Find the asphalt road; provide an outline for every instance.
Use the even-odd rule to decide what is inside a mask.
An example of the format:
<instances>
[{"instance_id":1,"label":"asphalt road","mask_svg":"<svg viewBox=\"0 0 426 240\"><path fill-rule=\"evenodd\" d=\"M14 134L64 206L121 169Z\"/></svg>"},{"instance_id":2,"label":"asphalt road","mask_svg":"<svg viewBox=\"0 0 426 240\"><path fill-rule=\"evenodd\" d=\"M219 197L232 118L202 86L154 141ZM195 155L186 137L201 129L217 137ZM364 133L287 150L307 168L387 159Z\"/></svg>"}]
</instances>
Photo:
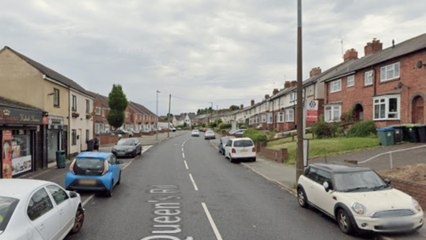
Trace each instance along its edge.
<instances>
[{"instance_id":1,"label":"asphalt road","mask_svg":"<svg viewBox=\"0 0 426 240\"><path fill-rule=\"evenodd\" d=\"M219 155L209 142L200 137L191 137L189 133L166 141L151 148L140 157L133 159L123 159L123 171L121 184L115 188L111 199L100 195L88 198L88 195L84 195L86 202L86 220L80 233L66 237L69 239L144 239L210 239L214 240L227 239L328 239L358 239L342 234L334 222L316 211L301 209L292 195L240 164L233 164ZM375 236L366 236L369 240Z\"/></svg>"}]
</instances>

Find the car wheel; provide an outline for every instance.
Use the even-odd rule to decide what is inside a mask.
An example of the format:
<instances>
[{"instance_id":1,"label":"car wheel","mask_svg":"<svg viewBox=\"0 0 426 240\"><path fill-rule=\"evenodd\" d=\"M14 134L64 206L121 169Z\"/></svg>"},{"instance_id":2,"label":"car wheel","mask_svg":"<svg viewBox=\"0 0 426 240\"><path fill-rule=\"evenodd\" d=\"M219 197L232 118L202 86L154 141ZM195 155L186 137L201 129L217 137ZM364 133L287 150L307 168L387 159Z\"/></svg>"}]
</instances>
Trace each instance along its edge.
<instances>
[{"instance_id":1,"label":"car wheel","mask_svg":"<svg viewBox=\"0 0 426 240\"><path fill-rule=\"evenodd\" d=\"M350 234L353 233L354 229L354 227L352 223L350 215L347 212L347 211L341 208L337 212L337 222L339 227L342 232L346 234Z\"/></svg>"},{"instance_id":2,"label":"car wheel","mask_svg":"<svg viewBox=\"0 0 426 240\"><path fill-rule=\"evenodd\" d=\"M105 193L106 197L111 197L112 195L113 187L114 189L114 184L113 179L111 183L110 189L107 189Z\"/></svg>"},{"instance_id":3,"label":"car wheel","mask_svg":"<svg viewBox=\"0 0 426 240\"><path fill-rule=\"evenodd\" d=\"M256 157L255 157L251 159L253 161L251 162L256 162Z\"/></svg>"},{"instance_id":4,"label":"car wheel","mask_svg":"<svg viewBox=\"0 0 426 240\"><path fill-rule=\"evenodd\" d=\"M297 190L297 194L298 202L301 207L306 208L308 205L307 201L308 202L306 194L303 188L301 187L300 186Z\"/></svg>"},{"instance_id":5,"label":"car wheel","mask_svg":"<svg viewBox=\"0 0 426 240\"><path fill-rule=\"evenodd\" d=\"M119 185L121 182L121 172L120 170L119 178L116 185Z\"/></svg>"},{"instance_id":6,"label":"car wheel","mask_svg":"<svg viewBox=\"0 0 426 240\"><path fill-rule=\"evenodd\" d=\"M71 233L75 233L79 232L82 227L84 221L85 215L83 208L80 206L79 206L76 212L76 214L74 224L72 230L71 228Z\"/></svg>"}]
</instances>

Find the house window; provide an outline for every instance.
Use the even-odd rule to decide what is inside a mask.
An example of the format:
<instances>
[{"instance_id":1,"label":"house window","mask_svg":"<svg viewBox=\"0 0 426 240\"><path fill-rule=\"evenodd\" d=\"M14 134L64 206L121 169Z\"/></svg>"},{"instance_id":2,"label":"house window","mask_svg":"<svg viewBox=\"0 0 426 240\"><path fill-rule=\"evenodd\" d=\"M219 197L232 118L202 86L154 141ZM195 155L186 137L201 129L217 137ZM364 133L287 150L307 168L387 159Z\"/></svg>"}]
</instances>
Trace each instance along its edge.
<instances>
[{"instance_id":1,"label":"house window","mask_svg":"<svg viewBox=\"0 0 426 240\"><path fill-rule=\"evenodd\" d=\"M90 113L90 102L87 98L86 101L86 113Z\"/></svg>"},{"instance_id":2,"label":"house window","mask_svg":"<svg viewBox=\"0 0 426 240\"><path fill-rule=\"evenodd\" d=\"M290 102L292 102L296 101L297 96L296 92L291 92L289 98L290 96Z\"/></svg>"},{"instance_id":3,"label":"house window","mask_svg":"<svg viewBox=\"0 0 426 240\"><path fill-rule=\"evenodd\" d=\"M341 91L341 79L337 79L339 80L332 81L330 84L330 93L338 92Z\"/></svg>"},{"instance_id":4,"label":"house window","mask_svg":"<svg viewBox=\"0 0 426 240\"><path fill-rule=\"evenodd\" d=\"M383 82L399 78L400 76L400 63L398 62L385 66L381 67L380 72L380 76L381 82Z\"/></svg>"},{"instance_id":5,"label":"house window","mask_svg":"<svg viewBox=\"0 0 426 240\"><path fill-rule=\"evenodd\" d=\"M265 123L267 119L265 114L262 114L261 119L262 119L262 123Z\"/></svg>"},{"instance_id":6,"label":"house window","mask_svg":"<svg viewBox=\"0 0 426 240\"><path fill-rule=\"evenodd\" d=\"M373 70L371 70L364 73L364 86L368 86L373 84Z\"/></svg>"},{"instance_id":7,"label":"house window","mask_svg":"<svg viewBox=\"0 0 426 240\"><path fill-rule=\"evenodd\" d=\"M75 112L77 111L77 97L74 95L72 95L72 111Z\"/></svg>"},{"instance_id":8,"label":"house window","mask_svg":"<svg viewBox=\"0 0 426 240\"><path fill-rule=\"evenodd\" d=\"M286 109L285 112L285 116L286 122L294 122L294 109Z\"/></svg>"},{"instance_id":9,"label":"house window","mask_svg":"<svg viewBox=\"0 0 426 240\"><path fill-rule=\"evenodd\" d=\"M96 107L95 110L95 114L99 116L100 114L101 116L101 108L100 107Z\"/></svg>"},{"instance_id":10,"label":"house window","mask_svg":"<svg viewBox=\"0 0 426 240\"><path fill-rule=\"evenodd\" d=\"M340 121L341 113L341 105L327 105L329 106L325 106L325 121L328 122L335 122Z\"/></svg>"},{"instance_id":11,"label":"house window","mask_svg":"<svg viewBox=\"0 0 426 240\"><path fill-rule=\"evenodd\" d=\"M376 97L373 99L374 107L374 120L398 120L400 117L400 96L398 95L389 95L391 96L386 96Z\"/></svg>"},{"instance_id":12,"label":"house window","mask_svg":"<svg viewBox=\"0 0 426 240\"><path fill-rule=\"evenodd\" d=\"M355 83L355 76L353 75L351 75L347 77L347 87L353 87Z\"/></svg>"},{"instance_id":13,"label":"house window","mask_svg":"<svg viewBox=\"0 0 426 240\"><path fill-rule=\"evenodd\" d=\"M272 113L268 113L267 119L268 117L268 122L266 123L271 124L273 123L273 114Z\"/></svg>"},{"instance_id":14,"label":"house window","mask_svg":"<svg viewBox=\"0 0 426 240\"><path fill-rule=\"evenodd\" d=\"M72 129L72 144L74 147L77 143L77 133L75 129Z\"/></svg>"},{"instance_id":15,"label":"house window","mask_svg":"<svg viewBox=\"0 0 426 240\"><path fill-rule=\"evenodd\" d=\"M60 94L59 89L54 88L53 103L54 107L55 107L59 108L60 106Z\"/></svg>"},{"instance_id":16,"label":"house window","mask_svg":"<svg viewBox=\"0 0 426 240\"><path fill-rule=\"evenodd\" d=\"M282 112L278 112L276 116L276 121L279 123L283 123L284 121L284 113Z\"/></svg>"}]
</instances>

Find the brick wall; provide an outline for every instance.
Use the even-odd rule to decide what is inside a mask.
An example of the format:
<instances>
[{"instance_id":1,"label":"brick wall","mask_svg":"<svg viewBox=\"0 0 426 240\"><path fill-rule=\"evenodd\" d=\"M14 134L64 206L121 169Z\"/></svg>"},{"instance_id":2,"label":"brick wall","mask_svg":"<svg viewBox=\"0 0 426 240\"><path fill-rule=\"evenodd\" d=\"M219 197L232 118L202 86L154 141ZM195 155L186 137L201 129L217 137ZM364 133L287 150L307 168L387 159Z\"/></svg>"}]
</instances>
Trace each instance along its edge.
<instances>
[{"instance_id":1,"label":"brick wall","mask_svg":"<svg viewBox=\"0 0 426 240\"><path fill-rule=\"evenodd\" d=\"M269 159L279 162L283 162L288 157L288 153L287 149L283 148L279 150L277 150L266 148L266 146L264 144L258 143L257 142L256 147L257 154L266 158Z\"/></svg>"},{"instance_id":2,"label":"brick wall","mask_svg":"<svg viewBox=\"0 0 426 240\"><path fill-rule=\"evenodd\" d=\"M420 184L415 182L405 181L397 179L389 178L391 181L391 185L395 188L400 190L412 196L413 197L419 202L423 209L426 209L426 185L424 184Z\"/></svg>"}]
</instances>

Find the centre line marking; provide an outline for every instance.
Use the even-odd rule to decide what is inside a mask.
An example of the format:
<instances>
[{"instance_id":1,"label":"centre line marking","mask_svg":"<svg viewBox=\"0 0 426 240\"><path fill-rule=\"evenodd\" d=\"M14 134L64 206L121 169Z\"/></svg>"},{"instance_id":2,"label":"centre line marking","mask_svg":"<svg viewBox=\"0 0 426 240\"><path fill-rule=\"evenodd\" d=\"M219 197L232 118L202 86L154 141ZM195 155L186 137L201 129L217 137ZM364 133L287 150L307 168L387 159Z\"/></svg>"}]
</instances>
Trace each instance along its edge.
<instances>
[{"instance_id":1,"label":"centre line marking","mask_svg":"<svg viewBox=\"0 0 426 240\"><path fill-rule=\"evenodd\" d=\"M189 173L189 178L190 176L191 181L193 184L195 191L198 191L198 188L193 178L191 173Z\"/></svg>"},{"instance_id":2,"label":"centre line marking","mask_svg":"<svg viewBox=\"0 0 426 240\"><path fill-rule=\"evenodd\" d=\"M187 163L185 159L184 162L184 163L187 170L189 170L188 164Z\"/></svg>"},{"instance_id":3,"label":"centre line marking","mask_svg":"<svg viewBox=\"0 0 426 240\"><path fill-rule=\"evenodd\" d=\"M204 210L208 219L213 230L217 240L222 240L222 238L218 229L208 209L205 203L203 202L201 203Z\"/></svg>"},{"instance_id":4,"label":"centre line marking","mask_svg":"<svg viewBox=\"0 0 426 240\"><path fill-rule=\"evenodd\" d=\"M185 159L185 155L183 151L182 154L182 158Z\"/></svg>"}]
</instances>

